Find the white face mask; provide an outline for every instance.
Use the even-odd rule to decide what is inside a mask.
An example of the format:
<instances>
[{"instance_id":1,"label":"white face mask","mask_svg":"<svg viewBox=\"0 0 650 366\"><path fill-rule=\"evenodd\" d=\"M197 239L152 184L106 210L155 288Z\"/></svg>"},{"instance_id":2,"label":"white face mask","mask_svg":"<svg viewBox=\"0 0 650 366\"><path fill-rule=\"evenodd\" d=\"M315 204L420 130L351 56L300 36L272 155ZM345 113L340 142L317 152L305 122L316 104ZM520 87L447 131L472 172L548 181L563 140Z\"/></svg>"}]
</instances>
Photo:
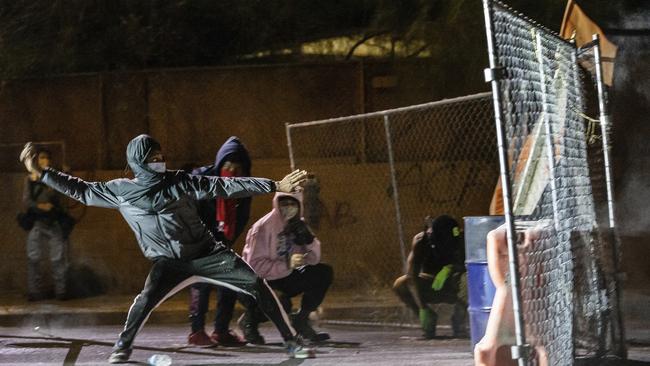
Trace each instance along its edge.
<instances>
[{"instance_id":1,"label":"white face mask","mask_svg":"<svg viewBox=\"0 0 650 366\"><path fill-rule=\"evenodd\" d=\"M166 163L164 162L153 162L147 164L149 168L150 169L158 173L165 173L166 171Z\"/></svg>"},{"instance_id":2,"label":"white face mask","mask_svg":"<svg viewBox=\"0 0 650 366\"><path fill-rule=\"evenodd\" d=\"M295 205L290 205L286 206L282 206L279 208L282 216L285 220L289 220L295 217L299 212L299 207Z\"/></svg>"}]
</instances>

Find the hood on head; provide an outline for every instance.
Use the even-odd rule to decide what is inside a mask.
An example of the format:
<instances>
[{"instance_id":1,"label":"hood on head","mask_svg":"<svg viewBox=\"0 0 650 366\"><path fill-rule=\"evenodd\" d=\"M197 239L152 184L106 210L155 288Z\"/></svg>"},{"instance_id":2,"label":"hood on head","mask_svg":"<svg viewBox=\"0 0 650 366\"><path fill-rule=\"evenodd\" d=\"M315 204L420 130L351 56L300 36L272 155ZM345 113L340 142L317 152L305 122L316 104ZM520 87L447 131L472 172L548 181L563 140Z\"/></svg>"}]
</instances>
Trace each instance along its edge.
<instances>
[{"instance_id":1,"label":"hood on head","mask_svg":"<svg viewBox=\"0 0 650 366\"><path fill-rule=\"evenodd\" d=\"M299 215L302 219L304 210L303 200L303 196L302 192L290 193L276 192L273 199L273 210L277 215L281 216L279 208L279 199L283 197L291 197L299 202L300 210Z\"/></svg>"},{"instance_id":2,"label":"hood on head","mask_svg":"<svg viewBox=\"0 0 650 366\"><path fill-rule=\"evenodd\" d=\"M251 160L247 149L237 136L230 136L220 148L216 154L215 161L216 175L220 174L222 166L228 161L239 162L242 166L242 172L243 176L250 176L251 168Z\"/></svg>"},{"instance_id":3,"label":"hood on head","mask_svg":"<svg viewBox=\"0 0 650 366\"><path fill-rule=\"evenodd\" d=\"M161 149L160 144L152 137L145 134L141 134L131 140L127 146L126 153L127 161L129 166L138 180L144 183L155 183L163 178L164 174L155 172L147 166L146 160L148 156L152 151Z\"/></svg>"},{"instance_id":4,"label":"hood on head","mask_svg":"<svg viewBox=\"0 0 650 366\"><path fill-rule=\"evenodd\" d=\"M450 216L446 215L442 215L437 217L433 220L431 224L432 230L432 235L435 241L439 244L446 244L452 241L459 236L459 225L457 221Z\"/></svg>"}]
</instances>

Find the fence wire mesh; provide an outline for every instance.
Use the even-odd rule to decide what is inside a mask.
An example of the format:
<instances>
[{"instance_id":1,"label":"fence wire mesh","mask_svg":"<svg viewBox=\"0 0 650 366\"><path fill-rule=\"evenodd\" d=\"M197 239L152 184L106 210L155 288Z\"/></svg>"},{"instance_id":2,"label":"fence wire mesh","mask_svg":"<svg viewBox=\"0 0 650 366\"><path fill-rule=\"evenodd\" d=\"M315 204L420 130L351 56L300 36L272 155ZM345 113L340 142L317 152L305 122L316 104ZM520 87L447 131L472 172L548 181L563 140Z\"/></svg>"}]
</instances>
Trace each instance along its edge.
<instances>
[{"instance_id":1,"label":"fence wire mesh","mask_svg":"<svg viewBox=\"0 0 650 366\"><path fill-rule=\"evenodd\" d=\"M498 173L491 93L484 93L464 97L385 111L340 118L286 125L292 166L312 172L316 175L305 187L306 218L316 230L323 244L323 258L337 269L334 289L351 291L368 296L389 290L394 280L401 275L412 237L423 229L425 216L447 213L461 220L462 216L486 214Z\"/></svg>"},{"instance_id":2,"label":"fence wire mesh","mask_svg":"<svg viewBox=\"0 0 650 366\"><path fill-rule=\"evenodd\" d=\"M575 356L599 356L609 351L607 338L611 340L612 297L603 275L603 263L613 256L603 251L605 241L599 228L595 208L587 140L590 130L595 137L593 125L586 122L585 88L578 64L575 46L496 1L486 0L491 17L490 29L493 33L495 62L502 72L498 81L511 182L511 200L518 240L522 309L525 327L526 341L548 356L550 365L573 365Z\"/></svg>"}]
</instances>

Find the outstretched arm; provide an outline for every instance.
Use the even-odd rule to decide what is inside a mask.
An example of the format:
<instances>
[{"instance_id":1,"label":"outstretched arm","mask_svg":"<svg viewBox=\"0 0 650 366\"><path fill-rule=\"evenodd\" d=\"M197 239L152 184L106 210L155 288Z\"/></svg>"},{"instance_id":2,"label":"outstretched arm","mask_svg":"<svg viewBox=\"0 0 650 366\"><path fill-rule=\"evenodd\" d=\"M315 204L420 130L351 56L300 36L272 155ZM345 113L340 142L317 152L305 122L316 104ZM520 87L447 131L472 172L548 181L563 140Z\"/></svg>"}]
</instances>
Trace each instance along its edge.
<instances>
[{"instance_id":1,"label":"outstretched arm","mask_svg":"<svg viewBox=\"0 0 650 366\"><path fill-rule=\"evenodd\" d=\"M21 153L20 158L29 172L38 176L42 182L61 193L79 201L86 205L111 208L116 208L119 204L117 197L108 186L108 184L103 182L87 182L79 178L68 175L51 168L48 168L44 170L40 169L35 160L37 155L33 146L31 143L27 143Z\"/></svg>"},{"instance_id":2,"label":"outstretched arm","mask_svg":"<svg viewBox=\"0 0 650 366\"><path fill-rule=\"evenodd\" d=\"M297 170L285 176L281 181L274 181L264 178L243 177L239 178L189 175L189 179L185 180L183 188L187 193L200 200L219 197L226 198L240 198L269 193L276 191L290 193L298 189L298 187L306 178L307 173L304 171Z\"/></svg>"}]
</instances>

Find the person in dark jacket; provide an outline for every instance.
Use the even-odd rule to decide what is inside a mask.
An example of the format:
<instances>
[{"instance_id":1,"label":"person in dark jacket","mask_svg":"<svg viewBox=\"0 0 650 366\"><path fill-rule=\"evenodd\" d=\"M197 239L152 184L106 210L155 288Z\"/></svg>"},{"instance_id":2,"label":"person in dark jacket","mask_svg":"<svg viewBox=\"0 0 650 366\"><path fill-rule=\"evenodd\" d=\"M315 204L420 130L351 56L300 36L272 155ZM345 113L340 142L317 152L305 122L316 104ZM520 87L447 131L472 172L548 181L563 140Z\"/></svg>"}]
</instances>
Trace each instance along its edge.
<instances>
[{"instance_id":1,"label":"person in dark jacket","mask_svg":"<svg viewBox=\"0 0 650 366\"><path fill-rule=\"evenodd\" d=\"M204 283L198 283L191 286L190 297L190 309L191 333L188 338L188 343L193 345L204 346L216 344L227 346L244 346L246 342L229 328L237 297L237 293L227 288L216 288L217 303L214 330L209 337L205 332L205 315L208 310L209 298L212 286ZM215 237L230 249L244 230L250 215L251 197L245 197L237 199L228 199L222 198L200 201L199 206L199 212L204 223ZM247 177L251 175L251 160L244 144L237 137L232 136L221 146L216 155L214 164L193 170L193 174L202 175L228 177Z\"/></svg>"},{"instance_id":2,"label":"person in dark jacket","mask_svg":"<svg viewBox=\"0 0 650 366\"><path fill-rule=\"evenodd\" d=\"M49 247L49 261L51 267L55 298L62 300L66 298L67 246L66 232L59 222L59 218L65 211L61 198L61 194L41 183L37 174L31 173L26 177L23 195L24 205L34 224L29 231L27 238L26 249L28 261L27 274L27 297L29 301L38 301L48 297L42 287L42 278L40 261L44 251ZM42 169L47 169L51 164L51 154L48 150L42 149L37 152L38 165Z\"/></svg>"},{"instance_id":3,"label":"person in dark jacket","mask_svg":"<svg viewBox=\"0 0 650 366\"><path fill-rule=\"evenodd\" d=\"M307 172L296 170L277 182L262 178L228 178L192 175L179 171L166 171L165 160L159 143L147 135L139 135L129 142L126 153L129 166L135 175L134 179L117 179L106 182L90 182L62 173L51 168L41 169L35 162L36 155L32 144L28 142L20 156L28 171L38 175L43 183L68 196L88 205L117 209L135 234L139 245L144 255L154 262L143 290L135 299L128 313L125 326L108 361L112 363L122 363L127 361L131 355L134 338L154 308L181 289L196 282L205 282L230 288L253 298L280 331L290 357L297 358L315 357L313 351L302 346L289 322L286 314L270 289L238 255L216 240L200 219L196 201L218 197L239 198L274 192L294 192L306 176Z\"/></svg>"},{"instance_id":4,"label":"person in dark jacket","mask_svg":"<svg viewBox=\"0 0 650 366\"><path fill-rule=\"evenodd\" d=\"M424 338L429 339L434 338L436 334L437 315L435 311L435 305L441 303L454 304L454 311L452 317L452 329L454 337L467 337L466 320L467 295L464 260L464 248L463 241L457 221L448 215L441 215L432 220L427 219L426 229L413 237L412 249L408 257L406 275L399 277L393 285L393 289L402 302L408 306L419 317L424 333Z\"/></svg>"}]
</instances>

